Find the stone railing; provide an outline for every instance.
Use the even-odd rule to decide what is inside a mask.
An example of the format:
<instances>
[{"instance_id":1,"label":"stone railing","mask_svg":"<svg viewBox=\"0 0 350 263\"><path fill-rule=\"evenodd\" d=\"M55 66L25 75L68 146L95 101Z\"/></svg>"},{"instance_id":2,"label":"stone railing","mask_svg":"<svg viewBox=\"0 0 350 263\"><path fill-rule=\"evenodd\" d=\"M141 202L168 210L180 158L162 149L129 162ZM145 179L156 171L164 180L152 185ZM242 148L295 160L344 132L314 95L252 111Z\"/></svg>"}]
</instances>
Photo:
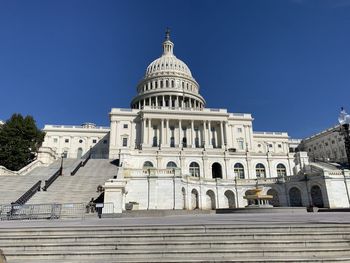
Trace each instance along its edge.
<instances>
[{"instance_id":1,"label":"stone railing","mask_svg":"<svg viewBox=\"0 0 350 263\"><path fill-rule=\"evenodd\" d=\"M129 168L124 168L123 171L124 177L138 177L157 176L178 176L181 174L181 170L178 168L177 168L157 169L153 168L135 169Z\"/></svg>"},{"instance_id":2,"label":"stone railing","mask_svg":"<svg viewBox=\"0 0 350 263\"><path fill-rule=\"evenodd\" d=\"M18 171L18 172L20 175L24 175L28 173L34 169L38 167L43 165L43 162L42 161L37 159L37 160L34 161L29 164Z\"/></svg>"},{"instance_id":3,"label":"stone railing","mask_svg":"<svg viewBox=\"0 0 350 263\"><path fill-rule=\"evenodd\" d=\"M32 162L18 171L14 171L10 170L3 166L0 166L0 176L7 176L20 175L24 175L28 173L34 169L38 167L43 165L43 162L37 159Z\"/></svg>"},{"instance_id":4,"label":"stone railing","mask_svg":"<svg viewBox=\"0 0 350 263\"><path fill-rule=\"evenodd\" d=\"M10 170L3 166L0 166L0 176L8 176L17 175L19 174L18 171L14 171Z\"/></svg>"},{"instance_id":5,"label":"stone railing","mask_svg":"<svg viewBox=\"0 0 350 263\"><path fill-rule=\"evenodd\" d=\"M62 129L83 129L100 130L109 130L110 128L111 127L105 126L97 126L92 128L90 127L86 128L80 125L46 125L45 124L44 129Z\"/></svg>"}]
</instances>

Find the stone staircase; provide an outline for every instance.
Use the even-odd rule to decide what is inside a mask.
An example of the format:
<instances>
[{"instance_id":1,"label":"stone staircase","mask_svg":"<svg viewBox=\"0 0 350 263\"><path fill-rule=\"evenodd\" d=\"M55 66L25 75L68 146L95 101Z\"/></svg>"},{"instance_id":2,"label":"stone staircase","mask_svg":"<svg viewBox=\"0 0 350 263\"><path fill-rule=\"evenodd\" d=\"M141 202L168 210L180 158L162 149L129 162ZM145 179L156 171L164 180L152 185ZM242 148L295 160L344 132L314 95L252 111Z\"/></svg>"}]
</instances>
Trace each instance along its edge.
<instances>
[{"instance_id":1,"label":"stone staircase","mask_svg":"<svg viewBox=\"0 0 350 263\"><path fill-rule=\"evenodd\" d=\"M9 204L15 201L31 187L38 181L41 180L42 182L42 188L44 185L44 181L46 180L59 169L61 161L59 159L47 167L41 166L43 167L38 167L34 169L27 174L23 175L0 176L0 204ZM64 166L63 173L68 172L77 161L76 159L64 159Z\"/></svg>"},{"instance_id":2,"label":"stone staircase","mask_svg":"<svg viewBox=\"0 0 350 263\"><path fill-rule=\"evenodd\" d=\"M43 191L39 192L29 200L28 204L60 203L88 203L92 198L96 198L99 194L96 191L98 185L103 185L107 180L116 176L118 170L117 166L111 163L111 160L105 159L90 159L85 166L80 168L74 176L69 175L71 170L63 172L63 176L60 176L49 188L46 192Z\"/></svg>"},{"instance_id":3,"label":"stone staircase","mask_svg":"<svg viewBox=\"0 0 350 263\"><path fill-rule=\"evenodd\" d=\"M8 263L30 262L63 262L68 263L89 262L350 262L350 225L332 224L270 225L263 226L224 224L226 225L183 225L163 226L159 225L147 226L103 226L65 227L6 229L0 230L0 246L8 259Z\"/></svg>"}]
</instances>

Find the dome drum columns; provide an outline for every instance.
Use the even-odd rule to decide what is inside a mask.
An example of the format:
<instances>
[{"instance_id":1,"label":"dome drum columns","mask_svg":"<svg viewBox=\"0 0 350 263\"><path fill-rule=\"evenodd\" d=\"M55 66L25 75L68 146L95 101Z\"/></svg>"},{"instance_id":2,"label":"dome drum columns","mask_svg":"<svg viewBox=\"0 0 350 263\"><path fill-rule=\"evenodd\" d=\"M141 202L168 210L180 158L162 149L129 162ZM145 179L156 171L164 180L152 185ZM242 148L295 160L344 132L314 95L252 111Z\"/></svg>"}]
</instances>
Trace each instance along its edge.
<instances>
[{"instance_id":1,"label":"dome drum columns","mask_svg":"<svg viewBox=\"0 0 350 263\"><path fill-rule=\"evenodd\" d=\"M200 110L204 108L204 106L203 102L193 98L174 95L163 95L161 96L151 96L141 99L137 101L132 104L132 108L137 109L142 109L146 106L155 107L163 107L174 108L191 109Z\"/></svg>"}]
</instances>

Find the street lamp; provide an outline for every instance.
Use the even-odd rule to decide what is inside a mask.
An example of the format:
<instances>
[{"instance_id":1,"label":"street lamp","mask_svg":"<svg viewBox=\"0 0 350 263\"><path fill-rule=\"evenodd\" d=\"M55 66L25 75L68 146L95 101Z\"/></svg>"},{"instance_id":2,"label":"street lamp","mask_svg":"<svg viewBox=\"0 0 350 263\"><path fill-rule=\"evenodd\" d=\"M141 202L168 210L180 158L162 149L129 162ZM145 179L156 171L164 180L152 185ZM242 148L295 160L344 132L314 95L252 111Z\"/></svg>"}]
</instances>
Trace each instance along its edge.
<instances>
[{"instance_id":1,"label":"street lamp","mask_svg":"<svg viewBox=\"0 0 350 263\"><path fill-rule=\"evenodd\" d=\"M64 174L63 173L63 158L65 157L65 153L62 153L61 156L61 162L60 171L60 175Z\"/></svg>"},{"instance_id":2,"label":"street lamp","mask_svg":"<svg viewBox=\"0 0 350 263\"><path fill-rule=\"evenodd\" d=\"M349 169L350 167L350 136L349 131L350 117L349 113L348 115L342 106L341 109L341 111L338 120L340 124L340 134L343 135L344 139L345 148L347 156L348 164Z\"/></svg>"}]
</instances>

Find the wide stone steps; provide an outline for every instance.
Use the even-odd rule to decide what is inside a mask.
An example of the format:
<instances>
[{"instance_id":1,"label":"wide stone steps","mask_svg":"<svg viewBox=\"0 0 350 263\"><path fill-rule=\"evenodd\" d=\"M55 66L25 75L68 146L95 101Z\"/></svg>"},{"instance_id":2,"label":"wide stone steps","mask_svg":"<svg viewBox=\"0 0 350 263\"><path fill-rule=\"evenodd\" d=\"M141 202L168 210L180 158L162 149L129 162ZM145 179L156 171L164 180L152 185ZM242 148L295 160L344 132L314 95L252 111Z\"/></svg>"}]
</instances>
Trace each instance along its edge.
<instances>
[{"instance_id":1,"label":"wide stone steps","mask_svg":"<svg viewBox=\"0 0 350 263\"><path fill-rule=\"evenodd\" d=\"M252 257L256 258L269 257L277 257L316 258L329 257L333 256L336 257L344 256L349 259L350 257L350 252L348 248L289 248L279 249L275 248L265 249L214 249L216 248L206 249L197 248L195 249L168 250L165 251L157 249L158 250L85 250L63 251L50 251L42 252L34 251L12 252L14 253L4 251L10 263L11 263L11 259L16 260L20 259L25 260L42 259L46 259L52 262L57 259L62 260L66 259L68 260L72 259L101 260L101 262L107 262L111 260L121 260L138 259L147 262L153 261L153 259L164 260L177 258L180 261L186 260L201 259L205 258L214 260L222 260L236 258L248 258Z\"/></svg>"},{"instance_id":2,"label":"wide stone steps","mask_svg":"<svg viewBox=\"0 0 350 263\"><path fill-rule=\"evenodd\" d=\"M59 160L46 167L38 167L34 169L25 175L0 176L0 204L9 204L15 201L27 191L31 187L41 179L43 188L45 181L51 176L59 169L60 165L60 160ZM66 163L64 167L63 172L69 173L68 172L77 160L74 159L69 159L65 160L65 164Z\"/></svg>"},{"instance_id":3,"label":"wide stone steps","mask_svg":"<svg viewBox=\"0 0 350 263\"><path fill-rule=\"evenodd\" d=\"M71 177L70 173L66 173L57 179L47 192L41 192L35 195L28 203L31 204L56 203L88 203L93 198L97 198L99 194L96 191L98 185L102 185L109 179L117 175L118 167L111 163L111 160L103 159L90 159L87 163L85 167L81 167L75 175Z\"/></svg>"},{"instance_id":4,"label":"wide stone steps","mask_svg":"<svg viewBox=\"0 0 350 263\"><path fill-rule=\"evenodd\" d=\"M349 241L337 240L325 240L285 241L273 241L269 240L249 241L220 241L208 241L204 240L188 241L159 241L129 242L126 244L120 241L97 243L86 240L86 242L56 243L35 244L31 243L24 243L16 245L9 243L4 243L0 246L8 252L35 251L39 252L56 251L54 252L63 251L92 250L126 250L124 251L132 250L137 251L148 250L150 251L160 249L172 250L209 249L242 249L243 246L245 250L250 249L264 250L273 248L276 249L293 248L298 249L300 248L305 249L317 247L318 248L349 248Z\"/></svg>"},{"instance_id":5,"label":"wide stone steps","mask_svg":"<svg viewBox=\"0 0 350 263\"><path fill-rule=\"evenodd\" d=\"M27 262L51 262L56 263L61 262L72 263L83 262L87 263L96 262L350 262L350 226L345 224L333 224L277 225L256 226L255 225L218 225L146 226L86 226L61 228L57 227L9 229L0 229L0 246L8 259L8 263Z\"/></svg>"}]
</instances>

